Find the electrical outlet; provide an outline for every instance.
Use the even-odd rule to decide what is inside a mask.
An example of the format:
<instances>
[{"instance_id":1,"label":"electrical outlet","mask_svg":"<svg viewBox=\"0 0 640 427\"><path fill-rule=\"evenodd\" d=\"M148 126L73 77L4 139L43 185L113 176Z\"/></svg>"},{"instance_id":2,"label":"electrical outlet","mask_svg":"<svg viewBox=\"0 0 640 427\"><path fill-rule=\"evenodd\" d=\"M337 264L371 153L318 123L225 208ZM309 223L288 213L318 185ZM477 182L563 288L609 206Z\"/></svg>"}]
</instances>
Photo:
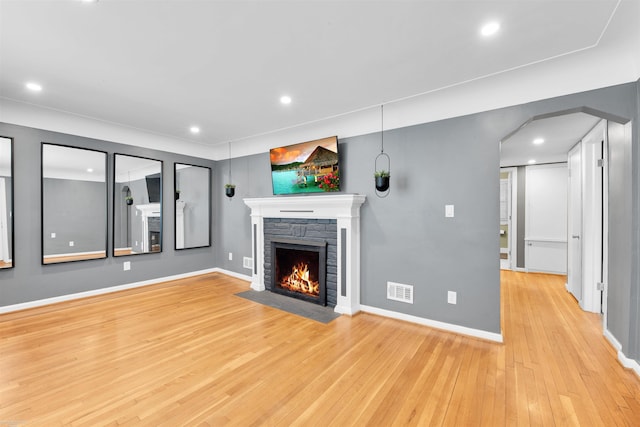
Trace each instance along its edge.
<instances>
[{"instance_id":1,"label":"electrical outlet","mask_svg":"<svg viewBox=\"0 0 640 427\"><path fill-rule=\"evenodd\" d=\"M54 232L51 233L51 238L56 238L56 233Z\"/></svg>"},{"instance_id":2,"label":"electrical outlet","mask_svg":"<svg viewBox=\"0 0 640 427\"><path fill-rule=\"evenodd\" d=\"M231 261L233 260L233 255L230 251L228 255L228 260Z\"/></svg>"},{"instance_id":3,"label":"electrical outlet","mask_svg":"<svg viewBox=\"0 0 640 427\"><path fill-rule=\"evenodd\" d=\"M454 217L454 205L445 205L445 217L450 217L450 218Z\"/></svg>"},{"instance_id":4,"label":"electrical outlet","mask_svg":"<svg viewBox=\"0 0 640 427\"><path fill-rule=\"evenodd\" d=\"M451 304L457 304L457 292L453 291L448 291L448 303Z\"/></svg>"},{"instance_id":5,"label":"electrical outlet","mask_svg":"<svg viewBox=\"0 0 640 427\"><path fill-rule=\"evenodd\" d=\"M69 246L72 247L74 246L74 241L69 241Z\"/></svg>"},{"instance_id":6,"label":"electrical outlet","mask_svg":"<svg viewBox=\"0 0 640 427\"><path fill-rule=\"evenodd\" d=\"M131 262L129 261L127 261L123 263L123 270L125 271L129 271L131 268Z\"/></svg>"}]
</instances>

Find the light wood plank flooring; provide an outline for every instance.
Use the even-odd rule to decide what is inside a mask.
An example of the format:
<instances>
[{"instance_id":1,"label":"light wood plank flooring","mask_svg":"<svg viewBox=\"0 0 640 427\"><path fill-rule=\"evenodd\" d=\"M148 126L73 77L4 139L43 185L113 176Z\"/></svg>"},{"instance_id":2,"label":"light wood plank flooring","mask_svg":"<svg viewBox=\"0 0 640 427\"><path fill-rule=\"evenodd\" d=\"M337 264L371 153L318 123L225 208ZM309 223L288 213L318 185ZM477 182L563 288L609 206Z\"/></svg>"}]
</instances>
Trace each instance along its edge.
<instances>
[{"instance_id":1,"label":"light wood plank flooring","mask_svg":"<svg viewBox=\"0 0 640 427\"><path fill-rule=\"evenodd\" d=\"M563 276L502 272L503 345L367 314L340 318L326 325L253 303L233 295L248 288L247 283L218 273L29 310L0 315L0 425L66 426L130 425L348 426L353 425L478 426L556 425L640 426L640 381L632 372L621 367L614 351L602 336L599 316L582 312L564 288Z\"/></svg>"}]
</instances>

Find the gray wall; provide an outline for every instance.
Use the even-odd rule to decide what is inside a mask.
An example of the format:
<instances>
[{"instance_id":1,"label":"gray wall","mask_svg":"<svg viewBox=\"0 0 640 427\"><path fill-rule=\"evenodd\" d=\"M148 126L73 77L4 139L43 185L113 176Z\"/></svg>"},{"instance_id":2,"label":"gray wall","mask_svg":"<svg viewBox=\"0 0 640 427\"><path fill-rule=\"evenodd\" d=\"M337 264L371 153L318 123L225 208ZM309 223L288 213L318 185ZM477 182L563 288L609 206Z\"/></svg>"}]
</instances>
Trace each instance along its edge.
<instances>
[{"instance_id":1,"label":"gray wall","mask_svg":"<svg viewBox=\"0 0 640 427\"><path fill-rule=\"evenodd\" d=\"M632 285L630 302L631 302L630 324L631 334L630 350L627 355L640 362L640 128L640 79L636 85L636 110L635 123L632 130L632 156L633 160L632 169L632 191L633 197L632 225L631 234L633 241L631 264L633 268L631 281Z\"/></svg>"},{"instance_id":2,"label":"gray wall","mask_svg":"<svg viewBox=\"0 0 640 427\"><path fill-rule=\"evenodd\" d=\"M637 83L632 83L385 132L385 150L391 157L391 194L383 199L375 197L373 180L374 160L379 151L380 134L373 134L339 140L344 193L366 194L367 200L361 211L362 251L361 291L363 304L496 333L500 333L499 235L496 231L499 221L499 140L534 116L586 106L624 118L637 119ZM238 185L236 198L229 202L218 192L218 226L220 249L216 259L221 267L247 274L237 256L251 256L251 236L249 210L240 200L244 197L271 196L268 153L232 160L233 181ZM385 291L387 280L415 285L414 305L409 305L387 300ZM629 199L632 194L631 182L620 179L619 194ZM630 279L633 268L628 256L619 267ZM458 292L458 305L447 304L447 290ZM455 204L455 218L444 218L445 204ZM220 188L226 179L226 160L216 178ZM628 251L628 245L612 242L612 251ZM611 224L630 235L630 224ZM612 327L624 334L618 323L626 320L611 319ZM632 291L629 286L620 292L626 295L627 307ZM609 305L609 313L618 311L617 302ZM228 251L234 251L234 261L227 261ZM630 352L628 333L623 345Z\"/></svg>"},{"instance_id":3,"label":"gray wall","mask_svg":"<svg viewBox=\"0 0 640 427\"><path fill-rule=\"evenodd\" d=\"M173 162L177 162L214 167L216 162L197 158L93 139L0 123L0 134L14 138L14 205L15 247L14 256L15 268L0 270L0 306L4 306L153 279L216 267L213 248L202 248L178 251L174 250L173 211L169 203L174 199L172 185L163 185L163 198L165 202L163 228L163 252L115 258L111 257L112 241L112 197L108 199L108 214L109 258L41 266L41 210L40 147L41 141L78 147L96 149L108 152L108 186L110 195L113 184L113 153L118 153L142 156L164 161L164 182L173 182ZM123 271L123 261L131 261L131 271Z\"/></svg>"},{"instance_id":4,"label":"gray wall","mask_svg":"<svg viewBox=\"0 0 640 427\"><path fill-rule=\"evenodd\" d=\"M44 255L90 252L95 251L107 251L107 183L74 180L45 178L44 182L45 202L43 220L44 231L43 242ZM69 246L70 241L74 241L74 247ZM51 239L51 233L55 233L56 237Z\"/></svg>"},{"instance_id":5,"label":"gray wall","mask_svg":"<svg viewBox=\"0 0 640 427\"><path fill-rule=\"evenodd\" d=\"M8 234L8 240L9 258L12 258L13 254L13 237L11 232L12 228L13 219L11 203L13 194L12 189L13 185L13 181L12 177L4 176L3 177L5 180L6 206L6 214Z\"/></svg>"},{"instance_id":6,"label":"gray wall","mask_svg":"<svg viewBox=\"0 0 640 427\"><path fill-rule=\"evenodd\" d=\"M629 349L630 319L630 299L632 291L632 252L633 240L630 232L632 225L632 201L630 196L632 171L632 144L629 126L609 122L608 127L609 151L609 232L608 240L609 250L608 296L608 329L625 348Z\"/></svg>"},{"instance_id":7,"label":"gray wall","mask_svg":"<svg viewBox=\"0 0 640 427\"><path fill-rule=\"evenodd\" d=\"M210 233L203 233L202 231L210 222L210 182L209 169L194 167L189 167L176 170L176 188L180 190L180 200L185 201L184 216L184 243L186 248L205 246L210 244Z\"/></svg>"},{"instance_id":8,"label":"gray wall","mask_svg":"<svg viewBox=\"0 0 640 427\"><path fill-rule=\"evenodd\" d=\"M135 205L149 204L149 199L147 187L145 178L124 183L117 183L114 185L115 191L115 197L113 202L117 213L115 216L114 243L114 248L126 248L130 247L138 251L142 251L142 246L139 240L137 245L132 240L132 235L142 228L142 221L140 217L135 215ZM134 203L133 205L127 205L125 200L126 192L123 191L124 187L128 187ZM164 178L161 185L165 185ZM166 215L163 209L162 216Z\"/></svg>"},{"instance_id":9,"label":"gray wall","mask_svg":"<svg viewBox=\"0 0 640 427\"><path fill-rule=\"evenodd\" d=\"M214 216L213 221L218 239L213 242L216 247L216 264L222 268L244 274L250 275L252 270L243 268L242 257L252 257L251 242L250 210L243 202L243 198L272 196L270 165L268 152L231 160L232 182L237 185L234 198L227 198L224 193L224 184L228 182L229 160L218 161L218 168L214 172ZM227 259L230 251L233 255L233 260Z\"/></svg>"}]
</instances>

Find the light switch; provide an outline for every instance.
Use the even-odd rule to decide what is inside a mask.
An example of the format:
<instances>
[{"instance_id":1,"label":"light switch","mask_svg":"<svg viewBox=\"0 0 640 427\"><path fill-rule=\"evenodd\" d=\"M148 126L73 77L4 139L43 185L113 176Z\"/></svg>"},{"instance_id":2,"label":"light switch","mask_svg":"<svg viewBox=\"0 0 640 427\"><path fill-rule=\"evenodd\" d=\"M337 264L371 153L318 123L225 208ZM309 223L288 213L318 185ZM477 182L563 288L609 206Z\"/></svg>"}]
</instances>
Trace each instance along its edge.
<instances>
[{"instance_id":1,"label":"light switch","mask_svg":"<svg viewBox=\"0 0 640 427\"><path fill-rule=\"evenodd\" d=\"M56 233L54 232L51 233L51 238L56 238Z\"/></svg>"},{"instance_id":2,"label":"light switch","mask_svg":"<svg viewBox=\"0 0 640 427\"><path fill-rule=\"evenodd\" d=\"M457 292L453 291L448 291L448 299L447 299L449 304L457 304Z\"/></svg>"},{"instance_id":3,"label":"light switch","mask_svg":"<svg viewBox=\"0 0 640 427\"><path fill-rule=\"evenodd\" d=\"M445 205L445 217L454 217L454 205Z\"/></svg>"}]
</instances>

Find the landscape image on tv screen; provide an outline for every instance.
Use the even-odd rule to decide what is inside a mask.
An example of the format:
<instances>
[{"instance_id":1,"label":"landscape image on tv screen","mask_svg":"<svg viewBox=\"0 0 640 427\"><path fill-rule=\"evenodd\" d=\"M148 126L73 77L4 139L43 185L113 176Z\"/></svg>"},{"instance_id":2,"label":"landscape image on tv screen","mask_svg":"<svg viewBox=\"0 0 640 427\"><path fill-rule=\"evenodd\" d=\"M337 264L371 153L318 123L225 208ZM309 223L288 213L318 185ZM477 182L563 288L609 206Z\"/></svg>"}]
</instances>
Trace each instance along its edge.
<instances>
[{"instance_id":1,"label":"landscape image on tv screen","mask_svg":"<svg viewBox=\"0 0 640 427\"><path fill-rule=\"evenodd\" d=\"M309 193L331 191L340 191L339 183L338 144L337 136L271 149L270 155L273 191L274 195Z\"/></svg>"}]
</instances>

